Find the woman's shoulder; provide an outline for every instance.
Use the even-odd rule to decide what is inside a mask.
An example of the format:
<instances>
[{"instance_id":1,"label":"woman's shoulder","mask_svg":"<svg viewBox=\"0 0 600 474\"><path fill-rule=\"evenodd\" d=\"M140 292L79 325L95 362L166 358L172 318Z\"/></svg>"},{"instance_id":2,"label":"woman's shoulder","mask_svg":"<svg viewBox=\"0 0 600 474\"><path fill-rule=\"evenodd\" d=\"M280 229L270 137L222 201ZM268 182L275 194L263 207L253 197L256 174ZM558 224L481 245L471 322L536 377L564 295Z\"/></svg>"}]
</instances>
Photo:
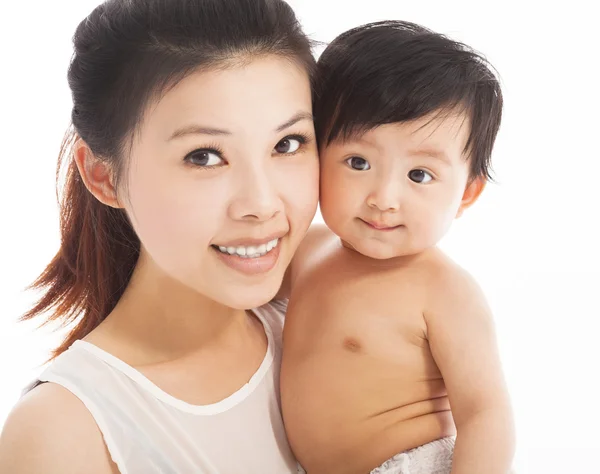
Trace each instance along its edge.
<instances>
[{"instance_id":1,"label":"woman's shoulder","mask_svg":"<svg viewBox=\"0 0 600 474\"><path fill-rule=\"evenodd\" d=\"M93 418L82 402L73 394L58 384L44 382L25 394L14 408L7 419L0 437L0 472L23 473L43 472L49 474L59 473L64 474L85 472L92 474L114 474L119 472L111 460L103 440L102 435Z\"/></svg>"}]
</instances>

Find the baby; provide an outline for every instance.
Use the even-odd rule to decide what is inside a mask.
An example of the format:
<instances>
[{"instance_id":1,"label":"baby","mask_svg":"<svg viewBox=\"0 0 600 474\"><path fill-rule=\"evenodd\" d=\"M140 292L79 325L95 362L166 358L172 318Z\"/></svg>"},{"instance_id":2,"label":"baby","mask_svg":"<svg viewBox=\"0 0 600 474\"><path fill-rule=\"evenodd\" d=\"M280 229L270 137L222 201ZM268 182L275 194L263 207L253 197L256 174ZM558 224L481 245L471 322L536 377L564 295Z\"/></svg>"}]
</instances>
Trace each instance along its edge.
<instances>
[{"instance_id":1,"label":"baby","mask_svg":"<svg viewBox=\"0 0 600 474\"><path fill-rule=\"evenodd\" d=\"M425 474L506 474L510 468L514 447L512 412L499 358L492 317L481 291L473 278L435 247L453 221L477 200L490 176L490 157L501 119L502 97L499 83L485 60L468 47L415 24L387 21L354 28L335 39L319 59L314 113L321 159L321 211L327 227L311 229L289 269L291 295L285 325L281 387L284 421L292 449L308 474L364 473Z\"/></svg>"}]
</instances>

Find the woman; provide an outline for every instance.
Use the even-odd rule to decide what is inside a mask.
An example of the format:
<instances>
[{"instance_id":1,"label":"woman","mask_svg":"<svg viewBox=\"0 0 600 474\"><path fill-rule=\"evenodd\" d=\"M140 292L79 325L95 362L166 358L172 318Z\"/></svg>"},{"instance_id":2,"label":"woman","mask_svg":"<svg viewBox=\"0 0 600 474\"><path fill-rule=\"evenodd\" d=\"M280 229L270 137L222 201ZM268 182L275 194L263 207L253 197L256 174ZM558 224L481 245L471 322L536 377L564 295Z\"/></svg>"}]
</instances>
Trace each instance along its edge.
<instances>
[{"instance_id":1,"label":"woman","mask_svg":"<svg viewBox=\"0 0 600 474\"><path fill-rule=\"evenodd\" d=\"M290 7L281 0L109 0L95 9L79 26L74 37L75 51L68 77L73 97L73 133L67 137L60 159L68 166L61 212L62 247L35 285L46 292L27 318L51 311L50 319L77 321L48 368L15 408L5 425L0 444L0 472L89 473L295 473L296 465L285 438L279 405L278 387L283 303L269 302L279 290L286 268L317 210L318 162L312 119L310 79L314 66L309 40L303 34Z\"/></svg>"}]
</instances>

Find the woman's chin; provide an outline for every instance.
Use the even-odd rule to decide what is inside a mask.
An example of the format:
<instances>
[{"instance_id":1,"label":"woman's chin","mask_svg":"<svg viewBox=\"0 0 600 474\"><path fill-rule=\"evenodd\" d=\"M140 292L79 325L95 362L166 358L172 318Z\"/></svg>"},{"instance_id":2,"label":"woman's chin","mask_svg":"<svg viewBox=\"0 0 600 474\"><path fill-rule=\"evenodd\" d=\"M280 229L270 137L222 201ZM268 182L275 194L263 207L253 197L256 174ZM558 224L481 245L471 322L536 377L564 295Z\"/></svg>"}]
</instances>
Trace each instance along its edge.
<instances>
[{"instance_id":1,"label":"woman's chin","mask_svg":"<svg viewBox=\"0 0 600 474\"><path fill-rule=\"evenodd\" d=\"M246 287L237 289L231 288L227 293L227 295L223 295L223 303L230 307L235 309L246 310L259 307L271 301L277 294L281 286L281 278L278 281L270 282L263 281L261 285L250 285Z\"/></svg>"}]
</instances>

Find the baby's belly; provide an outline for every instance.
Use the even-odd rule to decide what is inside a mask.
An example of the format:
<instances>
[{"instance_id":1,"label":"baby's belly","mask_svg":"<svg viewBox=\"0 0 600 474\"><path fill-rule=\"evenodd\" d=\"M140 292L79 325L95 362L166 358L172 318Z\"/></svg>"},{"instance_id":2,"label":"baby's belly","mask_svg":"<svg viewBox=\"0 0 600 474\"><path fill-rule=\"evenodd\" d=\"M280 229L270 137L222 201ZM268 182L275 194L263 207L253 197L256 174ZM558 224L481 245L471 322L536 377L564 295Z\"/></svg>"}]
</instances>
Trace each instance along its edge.
<instances>
[{"instance_id":1,"label":"baby's belly","mask_svg":"<svg viewBox=\"0 0 600 474\"><path fill-rule=\"evenodd\" d=\"M297 458L309 474L366 474L394 455L443 437L456 434L442 378L429 379L409 370L395 370L394 364L375 360L337 348L317 351L308 354L295 351L293 346L284 349L281 383L283 416L290 444Z\"/></svg>"}]
</instances>

